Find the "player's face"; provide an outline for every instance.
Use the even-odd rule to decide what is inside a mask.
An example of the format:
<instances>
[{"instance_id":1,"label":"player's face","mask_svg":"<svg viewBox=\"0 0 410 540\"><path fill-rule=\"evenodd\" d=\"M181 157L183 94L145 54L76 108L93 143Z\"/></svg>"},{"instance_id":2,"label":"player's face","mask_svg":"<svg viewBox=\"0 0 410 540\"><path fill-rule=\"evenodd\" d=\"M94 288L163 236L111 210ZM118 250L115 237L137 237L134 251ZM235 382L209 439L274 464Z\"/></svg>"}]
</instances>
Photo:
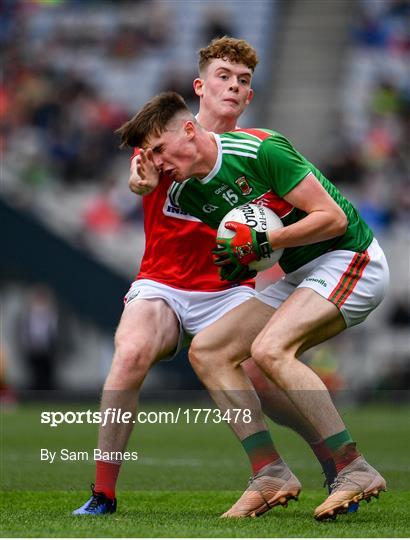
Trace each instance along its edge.
<instances>
[{"instance_id":1,"label":"player's face","mask_svg":"<svg viewBox=\"0 0 410 540\"><path fill-rule=\"evenodd\" d=\"M251 88L252 72L248 67L243 64L233 63L227 60L219 59L214 59L208 65L202 79L195 79L194 84L194 88L197 95L201 97L201 107L215 115L221 117L239 117L252 99L253 95L253 91Z\"/></svg>"},{"instance_id":2,"label":"player's face","mask_svg":"<svg viewBox=\"0 0 410 540\"><path fill-rule=\"evenodd\" d=\"M188 130L185 124L176 129L165 131L158 136L151 136L144 146L152 149L154 163L159 172L168 176L173 180L177 182L181 182L193 175L193 165L195 160L196 148L192 141L193 132L192 129L192 123L187 122Z\"/></svg>"}]
</instances>

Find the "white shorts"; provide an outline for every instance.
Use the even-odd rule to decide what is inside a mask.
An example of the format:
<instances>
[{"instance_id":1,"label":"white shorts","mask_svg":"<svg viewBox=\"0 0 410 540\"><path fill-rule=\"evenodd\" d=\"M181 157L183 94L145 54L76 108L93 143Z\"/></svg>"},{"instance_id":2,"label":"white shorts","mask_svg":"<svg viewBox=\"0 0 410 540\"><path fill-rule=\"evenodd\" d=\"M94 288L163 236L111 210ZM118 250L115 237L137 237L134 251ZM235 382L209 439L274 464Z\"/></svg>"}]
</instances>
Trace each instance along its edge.
<instances>
[{"instance_id":1,"label":"white shorts","mask_svg":"<svg viewBox=\"0 0 410 540\"><path fill-rule=\"evenodd\" d=\"M172 356L165 359L171 360L186 345L188 345L192 337L224 315L229 311L245 301L255 296L256 291L249 286L239 286L221 291L211 292L202 292L177 289L149 279L142 279L134 281L125 297L125 304L127 305L136 300L143 299L161 299L169 305L179 320L180 330L178 345Z\"/></svg>"},{"instance_id":2,"label":"white shorts","mask_svg":"<svg viewBox=\"0 0 410 540\"><path fill-rule=\"evenodd\" d=\"M257 294L256 298L276 309L293 293L296 288L304 287L311 288L337 306L345 320L347 327L353 326L365 320L384 298L389 282L389 268L384 254L376 239L375 238L365 252L360 253L344 250L337 250L326 253L303 266L297 270L288 274L274 284L269 286Z\"/></svg>"}]
</instances>

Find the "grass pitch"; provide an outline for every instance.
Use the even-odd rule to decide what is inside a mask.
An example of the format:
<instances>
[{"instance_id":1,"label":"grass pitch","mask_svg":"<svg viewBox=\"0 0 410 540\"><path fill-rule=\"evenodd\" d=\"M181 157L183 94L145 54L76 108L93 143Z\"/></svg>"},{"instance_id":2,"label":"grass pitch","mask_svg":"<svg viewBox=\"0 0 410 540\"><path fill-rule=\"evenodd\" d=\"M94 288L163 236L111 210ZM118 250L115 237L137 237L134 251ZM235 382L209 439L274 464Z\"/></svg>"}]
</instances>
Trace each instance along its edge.
<instances>
[{"instance_id":1,"label":"grass pitch","mask_svg":"<svg viewBox=\"0 0 410 540\"><path fill-rule=\"evenodd\" d=\"M271 430L278 449L304 485L298 502L290 502L288 509L276 508L257 519L221 520L218 516L229 507L245 489L249 473L248 464L241 447L224 424L155 424L137 425L128 449L138 451L139 460L123 464L118 487L118 511L114 515L98 517L74 517L69 514L89 497L88 485L94 478L93 460L57 461L51 464L40 461L40 449L82 451L92 452L96 442L97 425L67 425L54 428L40 424L40 412L44 410L63 410L62 405L34 407L22 406L3 415L1 473L1 536L10 537L408 537L410 533L410 407L368 407L344 412L346 423L368 459L387 479L389 491L370 504L362 503L357 514L341 516L334 522L317 523L312 516L313 510L325 497L320 469L306 444L288 430L274 426ZM157 407L161 410L171 410L170 404ZM77 406L77 410L87 410L89 406Z\"/></svg>"}]
</instances>

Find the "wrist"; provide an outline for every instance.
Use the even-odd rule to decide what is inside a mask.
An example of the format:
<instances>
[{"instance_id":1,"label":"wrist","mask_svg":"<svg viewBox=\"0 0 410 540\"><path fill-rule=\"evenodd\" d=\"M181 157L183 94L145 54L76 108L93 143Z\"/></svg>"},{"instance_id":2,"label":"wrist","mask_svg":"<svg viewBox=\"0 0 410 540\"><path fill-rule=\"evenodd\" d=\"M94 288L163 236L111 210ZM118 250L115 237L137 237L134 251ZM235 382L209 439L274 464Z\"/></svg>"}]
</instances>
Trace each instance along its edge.
<instances>
[{"instance_id":1,"label":"wrist","mask_svg":"<svg viewBox=\"0 0 410 540\"><path fill-rule=\"evenodd\" d=\"M268 258L272 252L273 250L266 232L261 232L255 231L256 235L256 241L258 250L258 254L260 258Z\"/></svg>"}]
</instances>

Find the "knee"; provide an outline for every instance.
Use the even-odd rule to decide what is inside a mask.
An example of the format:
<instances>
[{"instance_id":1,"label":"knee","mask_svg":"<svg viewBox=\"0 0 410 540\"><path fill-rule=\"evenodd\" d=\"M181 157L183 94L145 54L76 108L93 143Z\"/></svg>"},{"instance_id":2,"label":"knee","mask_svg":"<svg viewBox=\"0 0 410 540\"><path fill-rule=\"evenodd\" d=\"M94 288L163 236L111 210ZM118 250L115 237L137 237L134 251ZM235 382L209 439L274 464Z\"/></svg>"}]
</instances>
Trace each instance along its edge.
<instances>
[{"instance_id":1,"label":"knee","mask_svg":"<svg viewBox=\"0 0 410 540\"><path fill-rule=\"evenodd\" d=\"M129 339L116 336L115 341L115 351L110 375L113 376L120 385L132 388L139 388L153 362L152 355L149 348L146 344L136 343Z\"/></svg>"},{"instance_id":2,"label":"knee","mask_svg":"<svg viewBox=\"0 0 410 540\"><path fill-rule=\"evenodd\" d=\"M262 339L256 339L252 346L251 351L252 358L254 359L255 363L262 372L269 375L275 379L275 375L284 363L289 361L292 357L291 351L278 339L273 342L268 343Z\"/></svg>"},{"instance_id":3,"label":"knee","mask_svg":"<svg viewBox=\"0 0 410 540\"><path fill-rule=\"evenodd\" d=\"M243 361L244 355L239 353L231 348L231 342L216 342L212 341L212 335L205 332L195 335L188 353L189 360L192 367L202 382L217 378L228 369L235 368ZM245 357L247 359L248 353Z\"/></svg>"},{"instance_id":4,"label":"knee","mask_svg":"<svg viewBox=\"0 0 410 540\"><path fill-rule=\"evenodd\" d=\"M200 377L206 373L210 366L209 358L210 354L209 346L204 338L199 333L192 341L188 353L189 360L192 367L199 377Z\"/></svg>"}]
</instances>

